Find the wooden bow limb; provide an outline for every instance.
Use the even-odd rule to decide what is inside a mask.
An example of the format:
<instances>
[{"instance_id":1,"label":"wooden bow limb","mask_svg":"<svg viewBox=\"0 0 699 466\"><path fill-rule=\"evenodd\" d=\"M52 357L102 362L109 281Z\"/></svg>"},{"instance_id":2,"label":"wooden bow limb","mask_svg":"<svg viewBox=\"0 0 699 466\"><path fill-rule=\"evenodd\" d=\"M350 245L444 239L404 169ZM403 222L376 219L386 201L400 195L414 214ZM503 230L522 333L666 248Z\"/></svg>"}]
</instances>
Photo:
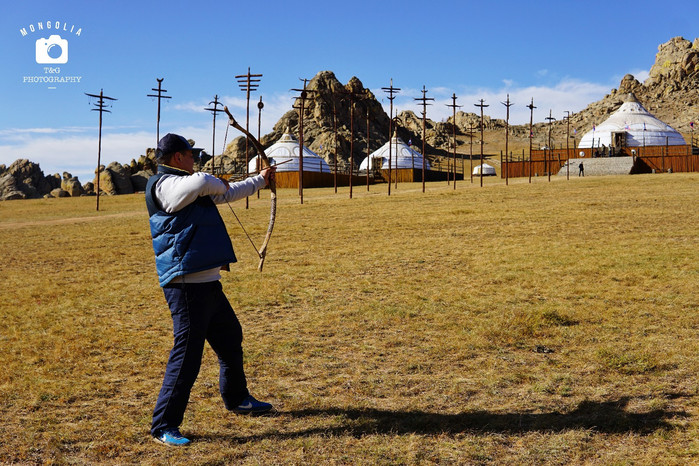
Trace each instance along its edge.
<instances>
[{"instance_id":1,"label":"wooden bow limb","mask_svg":"<svg viewBox=\"0 0 699 466\"><path fill-rule=\"evenodd\" d=\"M258 271L262 272L268 244L272 234L276 217L276 183L274 179L269 179L269 186L271 195L270 218L266 236L258 252L260 259L258 267ZM229 116L229 124L247 136L253 144L257 150L261 159L263 168L269 168L271 165L267 157L261 144L253 135L240 125L239 125L226 106L224 106L224 112Z\"/></svg>"}]
</instances>

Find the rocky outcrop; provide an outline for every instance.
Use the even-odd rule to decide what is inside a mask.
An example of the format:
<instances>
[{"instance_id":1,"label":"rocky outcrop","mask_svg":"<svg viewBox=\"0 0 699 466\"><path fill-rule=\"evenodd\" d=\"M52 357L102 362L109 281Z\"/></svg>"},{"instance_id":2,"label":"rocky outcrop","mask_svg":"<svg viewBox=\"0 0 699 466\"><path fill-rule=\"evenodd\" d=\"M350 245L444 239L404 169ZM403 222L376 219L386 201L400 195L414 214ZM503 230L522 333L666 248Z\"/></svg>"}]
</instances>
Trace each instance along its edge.
<instances>
[{"instance_id":1,"label":"rocky outcrop","mask_svg":"<svg viewBox=\"0 0 699 466\"><path fill-rule=\"evenodd\" d=\"M132 194L134 191L130 179L131 171L117 162L112 162L106 167L105 171L111 175L112 183L116 191L114 194Z\"/></svg>"},{"instance_id":2,"label":"rocky outcrop","mask_svg":"<svg viewBox=\"0 0 699 466\"><path fill-rule=\"evenodd\" d=\"M134 192L144 192L145 190L148 179L155 173L150 170L141 170L131 175L130 178L131 183Z\"/></svg>"},{"instance_id":3,"label":"rocky outcrop","mask_svg":"<svg viewBox=\"0 0 699 466\"><path fill-rule=\"evenodd\" d=\"M39 198L60 186L60 179L57 175L45 176L38 165L26 159L18 159L7 168L0 176L0 199L5 200L35 198Z\"/></svg>"},{"instance_id":4,"label":"rocky outcrop","mask_svg":"<svg viewBox=\"0 0 699 466\"><path fill-rule=\"evenodd\" d=\"M73 176L69 172L64 172L60 188L67 193L70 197L77 197L85 194L85 190L81 184L78 178Z\"/></svg>"},{"instance_id":5,"label":"rocky outcrop","mask_svg":"<svg viewBox=\"0 0 699 466\"><path fill-rule=\"evenodd\" d=\"M578 130L584 132L590 129L593 123L600 123L620 107L628 93L632 92L641 103L655 116L681 132L690 132L690 122L696 118L696 107L699 103L699 38L691 42L681 37L676 37L660 45L647 79L642 84L633 76L628 74L622 78L618 89L612 89L610 93L601 100L590 104L587 108L575 115L571 120L578 123ZM565 124L561 121L555 125L559 133Z\"/></svg>"},{"instance_id":6,"label":"rocky outcrop","mask_svg":"<svg viewBox=\"0 0 699 466\"><path fill-rule=\"evenodd\" d=\"M650 70L648 78L643 85L650 86L662 83L668 84L672 82L677 83L682 81L687 77L699 71L699 39L695 39L693 43L681 37L676 37L659 46L655 62Z\"/></svg>"},{"instance_id":7,"label":"rocky outcrop","mask_svg":"<svg viewBox=\"0 0 699 466\"><path fill-rule=\"evenodd\" d=\"M387 142L389 131L389 118L382 106L370 90L365 88L357 77L352 77L346 85L341 84L331 71L322 71L307 83L307 98L304 103L303 134L304 144L323 158L329 163L333 163L336 146L340 166L349 164L351 146L354 152L354 160L356 165L366 156L368 144L369 151L374 151ZM275 125L272 131L261 138L262 145L268 147L279 140L288 127L296 137L299 133L299 110L301 101L298 97L293 105L295 109L288 111ZM223 162L224 169L244 166L245 154L245 137L238 137L227 146L222 162L217 156L216 166ZM402 124L398 116L397 134L406 141L411 140L415 146L421 144L421 129L418 133ZM256 151L250 145L248 155L249 159L255 156ZM369 137L367 142L367 118L369 129ZM334 135L337 127L337 141Z\"/></svg>"},{"instance_id":8,"label":"rocky outcrop","mask_svg":"<svg viewBox=\"0 0 699 466\"><path fill-rule=\"evenodd\" d=\"M25 199L29 198L78 196L95 194L96 178L82 185L78 178L65 171L61 177L57 174L45 176L38 165L25 159L19 159L8 167L0 164L0 200ZM114 162L106 166L101 166L100 175L100 192L107 194L127 194L144 190L147 180L157 169L153 149L149 149L146 156L141 155L137 162L134 158L130 164L124 165Z\"/></svg>"},{"instance_id":9,"label":"rocky outcrop","mask_svg":"<svg viewBox=\"0 0 699 466\"><path fill-rule=\"evenodd\" d=\"M130 164L123 165L117 162L113 162L106 166L100 166L100 173L99 186L100 192L108 195L127 194L144 191L148 178L154 174L157 170L157 164L155 161L155 154L153 149L148 149L147 156L141 155L137 161L133 158ZM97 178L95 178L89 187L94 190L97 184ZM88 192L88 185L86 183L84 191Z\"/></svg>"}]
</instances>

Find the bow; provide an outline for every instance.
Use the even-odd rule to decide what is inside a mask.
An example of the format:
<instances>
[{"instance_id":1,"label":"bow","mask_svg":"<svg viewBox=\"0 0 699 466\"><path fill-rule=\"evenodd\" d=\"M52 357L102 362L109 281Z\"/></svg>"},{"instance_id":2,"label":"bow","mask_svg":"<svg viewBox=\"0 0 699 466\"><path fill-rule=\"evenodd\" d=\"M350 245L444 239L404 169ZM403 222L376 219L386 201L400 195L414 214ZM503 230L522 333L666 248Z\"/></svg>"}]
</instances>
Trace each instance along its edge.
<instances>
[{"instance_id":1,"label":"bow","mask_svg":"<svg viewBox=\"0 0 699 466\"><path fill-rule=\"evenodd\" d=\"M271 193L270 219L266 235L262 245L259 250L258 253L260 260L258 267L258 271L262 271L266 254L267 248L274 226L276 215L276 183L274 179L269 179L269 186ZM251 141L257 150L262 163L263 169L271 166L262 146L258 140L249 132L246 129L239 125L226 106L224 106L224 110L229 118L229 125L232 126L247 136Z\"/></svg>"}]
</instances>

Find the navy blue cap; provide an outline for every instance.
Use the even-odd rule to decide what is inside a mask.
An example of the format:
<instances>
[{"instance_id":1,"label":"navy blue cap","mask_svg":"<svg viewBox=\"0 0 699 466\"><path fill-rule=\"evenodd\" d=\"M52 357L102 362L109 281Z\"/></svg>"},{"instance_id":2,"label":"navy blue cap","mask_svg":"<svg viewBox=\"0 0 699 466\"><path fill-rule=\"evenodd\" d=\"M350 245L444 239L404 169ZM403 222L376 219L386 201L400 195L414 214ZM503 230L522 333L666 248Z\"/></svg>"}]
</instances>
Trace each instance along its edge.
<instances>
[{"instance_id":1,"label":"navy blue cap","mask_svg":"<svg viewBox=\"0 0 699 466\"><path fill-rule=\"evenodd\" d=\"M193 149L187 140L182 136L172 133L168 133L163 137L159 140L157 149L164 155Z\"/></svg>"}]
</instances>

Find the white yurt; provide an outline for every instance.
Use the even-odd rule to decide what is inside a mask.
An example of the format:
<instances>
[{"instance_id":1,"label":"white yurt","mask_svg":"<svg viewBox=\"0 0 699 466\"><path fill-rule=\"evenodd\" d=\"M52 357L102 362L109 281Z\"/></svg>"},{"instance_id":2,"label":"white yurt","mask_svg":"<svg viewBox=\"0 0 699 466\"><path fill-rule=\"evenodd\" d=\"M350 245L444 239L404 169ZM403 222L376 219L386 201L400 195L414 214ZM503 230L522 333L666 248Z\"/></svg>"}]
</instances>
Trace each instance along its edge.
<instances>
[{"instance_id":1,"label":"white yurt","mask_svg":"<svg viewBox=\"0 0 699 466\"><path fill-rule=\"evenodd\" d=\"M285 132L277 142L265 150L265 152L271 164L282 164L277 167L277 172L298 172L300 167L299 152L299 142L290 132L288 127ZM331 173L330 167L324 159L303 145L303 172L316 172ZM250 160L248 166L251 173L257 170L257 155Z\"/></svg>"},{"instance_id":2,"label":"white yurt","mask_svg":"<svg viewBox=\"0 0 699 466\"><path fill-rule=\"evenodd\" d=\"M481 164L483 165L478 165L473 168L473 170L472 174L475 175L480 176L482 171L483 176L496 176L496 171L494 167L490 165L486 164Z\"/></svg>"},{"instance_id":3,"label":"white yurt","mask_svg":"<svg viewBox=\"0 0 699 466\"><path fill-rule=\"evenodd\" d=\"M391 169L422 169L423 159L422 154L414 150L395 134L391 141ZM387 141L383 146L372 153L360 163L359 170L375 169L379 167L374 167L375 159L381 159L381 169L389 170L389 144ZM425 168L429 170L431 167L429 161L425 160Z\"/></svg>"},{"instance_id":4,"label":"white yurt","mask_svg":"<svg viewBox=\"0 0 699 466\"><path fill-rule=\"evenodd\" d=\"M578 146L579 148L615 147L625 146L630 147L655 146L674 145L685 145L686 143L682 135L677 131L651 114L638 101L633 93L629 93L621 107L605 121L583 135Z\"/></svg>"}]
</instances>

